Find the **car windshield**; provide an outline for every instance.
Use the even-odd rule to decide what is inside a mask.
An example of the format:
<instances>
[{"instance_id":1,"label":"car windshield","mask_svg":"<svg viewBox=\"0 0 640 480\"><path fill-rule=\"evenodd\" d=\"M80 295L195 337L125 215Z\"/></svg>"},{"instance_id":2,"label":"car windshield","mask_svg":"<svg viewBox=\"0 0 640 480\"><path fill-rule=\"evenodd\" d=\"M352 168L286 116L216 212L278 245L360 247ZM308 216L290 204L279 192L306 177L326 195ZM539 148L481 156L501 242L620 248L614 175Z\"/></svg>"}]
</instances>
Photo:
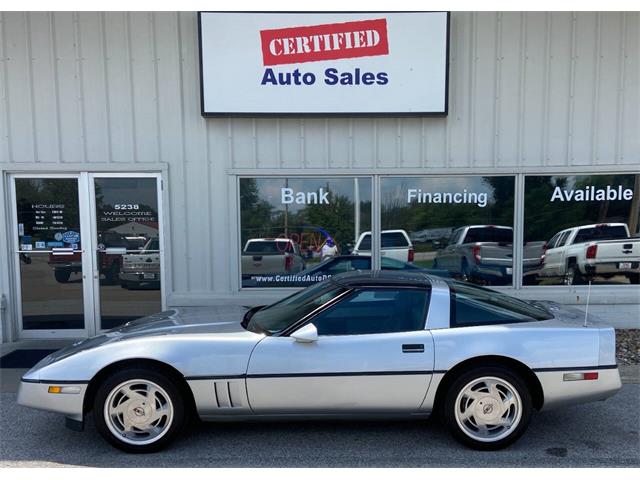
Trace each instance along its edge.
<instances>
[{"instance_id":1,"label":"car windshield","mask_svg":"<svg viewBox=\"0 0 640 480\"><path fill-rule=\"evenodd\" d=\"M261 333L274 334L282 331L297 321L323 305L347 290L347 288L331 281L325 281L314 285L304 290L295 293L277 302L254 313L247 326L248 330Z\"/></svg>"},{"instance_id":2,"label":"car windshield","mask_svg":"<svg viewBox=\"0 0 640 480\"><path fill-rule=\"evenodd\" d=\"M500 293L490 289L476 286L453 280L445 280L456 295L460 295L471 301L491 306L518 316L526 317L537 320L546 320L554 318L551 314L542 308L523 301L505 294Z\"/></svg>"}]
</instances>

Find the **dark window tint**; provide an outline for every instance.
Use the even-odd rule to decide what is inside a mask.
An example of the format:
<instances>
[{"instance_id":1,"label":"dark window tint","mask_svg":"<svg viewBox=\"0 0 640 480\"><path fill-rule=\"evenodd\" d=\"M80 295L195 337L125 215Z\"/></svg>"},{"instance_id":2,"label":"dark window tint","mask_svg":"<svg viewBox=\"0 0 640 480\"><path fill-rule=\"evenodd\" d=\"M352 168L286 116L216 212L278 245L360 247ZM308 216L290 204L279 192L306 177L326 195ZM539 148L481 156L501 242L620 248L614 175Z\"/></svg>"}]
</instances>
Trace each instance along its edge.
<instances>
[{"instance_id":1,"label":"dark window tint","mask_svg":"<svg viewBox=\"0 0 640 480\"><path fill-rule=\"evenodd\" d=\"M313 323L317 327L319 335L345 335L374 334L422 330L424 325L429 292L423 289L371 289L359 291L314 318Z\"/></svg>"},{"instance_id":2,"label":"dark window tint","mask_svg":"<svg viewBox=\"0 0 640 480\"><path fill-rule=\"evenodd\" d=\"M362 251L367 251L371 250L371 236L370 234L366 234L362 239L359 246L359 250Z\"/></svg>"},{"instance_id":3,"label":"dark window tint","mask_svg":"<svg viewBox=\"0 0 640 480\"><path fill-rule=\"evenodd\" d=\"M560 247L564 246L571 232L569 231L568 231L564 233L557 239L557 242L554 248L556 247Z\"/></svg>"},{"instance_id":4,"label":"dark window tint","mask_svg":"<svg viewBox=\"0 0 640 480\"><path fill-rule=\"evenodd\" d=\"M158 251L159 249L159 240L157 239L153 239L149 241L144 249L145 250L154 250Z\"/></svg>"},{"instance_id":5,"label":"dark window tint","mask_svg":"<svg viewBox=\"0 0 640 480\"><path fill-rule=\"evenodd\" d=\"M412 264L400 261L392 258L386 257L381 257L381 270L420 270L420 268Z\"/></svg>"},{"instance_id":6,"label":"dark window tint","mask_svg":"<svg viewBox=\"0 0 640 480\"><path fill-rule=\"evenodd\" d=\"M345 272L356 270L370 270L370 257L364 257L362 258L354 259L350 259L334 260L324 269L322 271L327 274L334 275Z\"/></svg>"},{"instance_id":7,"label":"dark window tint","mask_svg":"<svg viewBox=\"0 0 640 480\"><path fill-rule=\"evenodd\" d=\"M382 232L382 238L381 247L386 248L407 247L409 244L404 234L400 232L387 232L389 233Z\"/></svg>"},{"instance_id":8,"label":"dark window tint","mask_svg":"<svg viewBox=\"0 0 640 480\"><path fill-rule=\"evenodd\" d=\"M492 290L450 280L449 284L453 292L451 317L453 327L459 327L526 322L554 318L543 309L523 301Z\"/></svg>"},{"instance_id":9,"label":"dark window tint","mask_svg":"<svg viewBox=\"0 0 640 480\"><path fill-rule=\"evenodd\" d=\"M287 297L275 303L256 312L251 318L248 329L252 331L274 333L281 331L285 329L342 293L347 289L329 282L324 281Z\"/></svg>"},{"instance_id":10,"label":"dark window tint","mask_svg":"<svg viewBox=\"0 0 640 480\"><path fill-rule=\"evenodd\" d=\"M579 230L573 243L582 243L597 240L604 240L623 239L628 237L627 232L624 226L611 226L604 225L587 228L583 228Z\"/></svg>"},{"instance_id":11,"label":"dark window tint","mask_svg":"<svg viewBox=\"0 0 640 480\"><path fill-rule=\"evenodd\" d=\"M405 236L402 232L383 232L382 235L381 248L395 248L406 247L410 245ZM366 234L360 243L359 248L360 251L367 251L371 250L371 234Z\"/></svg>"},{"instance_id":12,"label":"dark window tint","mask_svg":"<svg viewBox=\"0 0 640 480\"><path fill-rule=\"evenodd\" d=\"M250 254L276 254L283 253L287 251L291 251L291 243L284 241L260 241L258 242L249 242L246 248L245 253Z\"/></svg>"},{"instance_id":13,"label":"dark window tint","mask_svg":"<svg viewBox=\"0 0 640 480\"><path fill-rule=\"evenodd\" d=\"M488 242L507 243L513 243L513 233L512 229L491 227L482 227L480 228L470 228L467 233L464 243Z\"/></svg>"},{"instance_id":14,"label":"dark window tint","mask_svg":"<svg viewBox=\"0 0 640 480\"><path fill-rule=\"evenodd\" d=\"M450 244L455 244L457 243L462 232L462 230L460 229L453 232L450 240L449 241Z\"/></svg>"},{"instance_id":15,"label":"dark window tint","mask_svg":"<svg viewBox=\"0 0 640 480\"><path fill-rule=\"evenodd\" d=\"M556 234L550 239L547 245L547 248L551 249L554 248L559 238L560 234Z\"/></svg>"}]
</instances>

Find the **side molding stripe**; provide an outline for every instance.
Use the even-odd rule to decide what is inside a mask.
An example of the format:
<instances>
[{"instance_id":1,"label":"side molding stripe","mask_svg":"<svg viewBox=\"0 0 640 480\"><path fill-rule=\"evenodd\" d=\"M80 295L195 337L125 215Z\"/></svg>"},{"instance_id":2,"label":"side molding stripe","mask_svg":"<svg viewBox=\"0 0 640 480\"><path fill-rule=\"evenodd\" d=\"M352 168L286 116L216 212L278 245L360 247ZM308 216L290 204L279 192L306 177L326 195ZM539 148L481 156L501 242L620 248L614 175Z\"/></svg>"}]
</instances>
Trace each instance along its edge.
<instances>
[{"instance_id":1,"label":"side molding stripe","mask_svg":"<svg viewBox=\"0 0 640 480\"><path fill-rule=\"evenodd\" d=\"M87 380L43 380L27 379L21 378L21 382L28 383L52 384L87 384L90 382Z\"/></svg>"},{"instance_id":2,"label":"side molding stripe","mask_svg":"<svg viewBox=\"0 0 640 480\"><path fill-rule=\"evenodd\" d=\"M535 372L546 372L573 371L600 370L617 369L619 365L612 365L591 366L577 367L563 367L541 368L533 368L532 370Z\"/></svg>"},{"instance_id":3,"label":"side molding stripe","mask_svg":"<svg viewBox=\"0 0 640 480\"><path fill-rule=\"evenodd\" d=\"M428 375L442 373L446 373L446 370L438 371L426 370L428 371L388 371L366 372L320 372L298 373L278 373L252 374L228 376L195 376L185 377L186 380L213 380L230 379L253 378L289 378L312 377L330 377L353 376L381 376L404 375Z\"/></svg>"}]
</instances>

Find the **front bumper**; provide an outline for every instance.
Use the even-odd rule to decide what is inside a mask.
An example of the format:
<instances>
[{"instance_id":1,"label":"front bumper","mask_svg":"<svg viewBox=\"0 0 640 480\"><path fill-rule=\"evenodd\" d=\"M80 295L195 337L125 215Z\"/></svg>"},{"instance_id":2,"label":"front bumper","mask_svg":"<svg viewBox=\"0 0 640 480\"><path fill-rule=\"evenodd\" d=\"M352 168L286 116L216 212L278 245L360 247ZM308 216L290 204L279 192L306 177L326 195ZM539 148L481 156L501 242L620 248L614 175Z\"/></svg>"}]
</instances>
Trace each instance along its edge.
<instances>
[{"instance_id":1,"label":"front bumper","mask_svg":"<svg viewBox=\"0 0 640 480\"><path fill-rule=\"evenodd\" d=\"M23 379L20 384L17 401L20 405L32 408L64 414L73 420L82 422L83 418L83 411L84 399L87 388L87 384L79 383L56 383L53 381L45 383L37 381L26 381ZM76 393L57 393L53 394L48 392L50 386L73 387L66 390L78 391Z\"/></svg>"},{"instance_id":2,"label":"front bumper","mask_svg":"<svg viewBox=\"0 0 640 480\"><path fill-rule=\"evenodd\" d=\"M612 396L619 391L622 386L618 368L596 369L589 369L590 372L598 372L598 380L590 380L566 381L562 379L566 373L581 373L578 371L569 369L544 372L535 372L541 384L544 394L543 410L551 409L564 406L603 400Z\"/></svg>"}]
</instances>

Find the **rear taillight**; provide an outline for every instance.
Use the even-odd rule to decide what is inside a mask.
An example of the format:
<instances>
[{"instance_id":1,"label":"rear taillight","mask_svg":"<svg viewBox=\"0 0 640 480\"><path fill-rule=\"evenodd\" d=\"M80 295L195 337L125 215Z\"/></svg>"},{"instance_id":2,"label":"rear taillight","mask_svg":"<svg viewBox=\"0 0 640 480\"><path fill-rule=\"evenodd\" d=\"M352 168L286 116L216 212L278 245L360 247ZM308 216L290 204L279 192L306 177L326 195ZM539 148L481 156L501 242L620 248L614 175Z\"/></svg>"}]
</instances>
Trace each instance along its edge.
<instances>
[{"instance_id":1,"label":"rear taillight","mask_svg":"<svg viewBox=\"0 0 640 480\"><path fill-rule=\"evenodd\" d=\"M472 254L474 258L476 264L480 264L481 260L480 249L481 251L481 246L476 244L472 248Z\"/></svg>"},{"instance_id":2,"label":"rear taillight","mask_svg":"<svg viewBox=\"0 0 640 480\"><path fill-rule=\"evenodd\" d=\"M293 257L289 256L285 256L285 270L291 270L293 266Z\"/></svg>"},{"instance_id":3,"label":"rear taillight","mask_svg":"<svg viewBox=\"0 0 640 480\"><path fill-rule=\"evenodd\" d=\"M414 260L414 250L411 248L410 247L408 254L408 262L413 262Z\"/></svg>"},{"instance_id":4,"label":"rear taillight","mask_svg":"<svg viewBox=\"0 0 640 480\"><path fill-rule=\"evenodd\" d=\"M577 372L573 373L565 373L563 376L563 381L571 381L592 380L598 380L598 372L588 372L580 373Z\"/></svg>"},{"instance_id":5,"label":"rear taillight","mask_svg":"<svg viewBox=\"0 0 640 480\"><path fill-rule=\"evenodd\" d=\"M597 250L597 244L593 244L588 247L586 251L586 258L589 259L594 259L596 258Z\"/></svg>"},{"instance_id":6,"label":"rear taillight","mask_svg":"<svg viewBox=\"0 0 640 480\"><path fill-rule=\"evenodd\" d=\"M544 265L545 261L546 253L548 249L549 248L548 243L545 242L542 248L542 253L540 259L540 265Z\"/></svg>"}]
</instances>

